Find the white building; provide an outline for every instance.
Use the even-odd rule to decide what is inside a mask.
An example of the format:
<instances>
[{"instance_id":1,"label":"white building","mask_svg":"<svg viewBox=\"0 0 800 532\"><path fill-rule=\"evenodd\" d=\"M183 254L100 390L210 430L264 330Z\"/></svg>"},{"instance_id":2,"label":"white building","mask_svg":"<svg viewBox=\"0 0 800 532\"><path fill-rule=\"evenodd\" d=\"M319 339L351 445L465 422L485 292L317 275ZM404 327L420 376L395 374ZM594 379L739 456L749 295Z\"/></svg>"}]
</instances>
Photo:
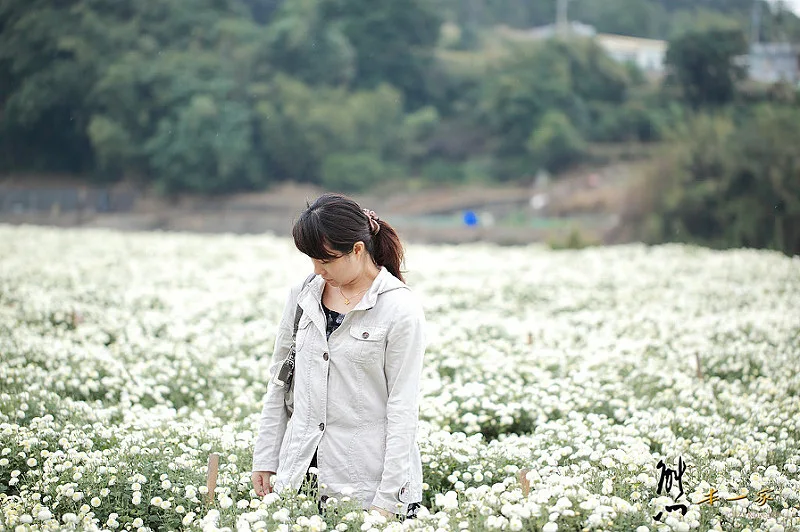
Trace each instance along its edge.
<instances>
[{"instance_id":1,"label":"white building","mask_svg":"<svg viewBox=\"0 0 800 532\"><path fill-rule=\"evenodd\" d=\"M592 38L614 59L622 63L631 62L650 75L659 76L663 74L664 68L664 60L668 44L662 40L648 39L612 34L598 34L593 26L575 21L571 21L563 26L555 24L537 27L524 31L504 28L504 33L518 39L543 40L563 35Z\"/></svg>"},{"instance_id":2,"label":"white building","mask_svg":"<svg viewBox=\"0 0 800 532\"><path fill-rule=\"evenodd\" d=\"M750 79L765 83L774 83L782 81L794 84L800 83L800 46L789 43L756 43L751 46L749 54L741 61L746 65Z\"/></svg>"}]
</instances>

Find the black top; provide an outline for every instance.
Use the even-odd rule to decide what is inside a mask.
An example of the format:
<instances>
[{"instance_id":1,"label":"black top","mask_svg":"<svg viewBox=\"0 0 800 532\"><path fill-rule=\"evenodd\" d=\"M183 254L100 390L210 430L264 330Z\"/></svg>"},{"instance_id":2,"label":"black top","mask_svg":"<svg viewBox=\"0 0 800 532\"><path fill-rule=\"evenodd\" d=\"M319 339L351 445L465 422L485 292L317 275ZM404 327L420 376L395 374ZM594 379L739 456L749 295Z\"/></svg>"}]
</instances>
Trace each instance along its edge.
<instances>
[{"instance_id":1,"label":"black top","mask_svg":"<svg viewBox=\"0 0 800 532\"><path fill-rule=\"evenodd\" d=\"M344 318L345 314L339 313L327 308L322 302L322 307L324 311L326 318L326 336L328 340L332 333L342 322Z\"/></svg>"}]
</instances>

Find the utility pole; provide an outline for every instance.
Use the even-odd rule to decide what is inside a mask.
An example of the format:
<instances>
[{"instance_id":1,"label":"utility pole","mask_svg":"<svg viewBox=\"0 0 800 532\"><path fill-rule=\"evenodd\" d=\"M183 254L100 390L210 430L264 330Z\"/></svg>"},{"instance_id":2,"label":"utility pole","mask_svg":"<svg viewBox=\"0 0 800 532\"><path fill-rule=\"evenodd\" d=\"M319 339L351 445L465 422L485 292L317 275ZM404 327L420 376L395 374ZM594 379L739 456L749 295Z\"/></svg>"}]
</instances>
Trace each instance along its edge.
<instances>
[{"instance_id":1,"label":"utility pole","mask_svg":"<svg viewBox=\"0 0 800 532\"><path fill-rule=\"evenodd\" d=\"M557 34L562 37L566 37L569 33L568 10L568 0L557 0L557 17L556 24Z\"/></svg>"},{"instance_id":2,"label":"utility pole","mask_svg":"<svg viewBox=\"0 0 800 532\"><path fill-rule=\"evenodd\" d=\"M755 0L753 6L751 19L750 38L750 47L751 47L760 42L760 37L762 4L762 0Z\"/></svg>"}]
</instances>

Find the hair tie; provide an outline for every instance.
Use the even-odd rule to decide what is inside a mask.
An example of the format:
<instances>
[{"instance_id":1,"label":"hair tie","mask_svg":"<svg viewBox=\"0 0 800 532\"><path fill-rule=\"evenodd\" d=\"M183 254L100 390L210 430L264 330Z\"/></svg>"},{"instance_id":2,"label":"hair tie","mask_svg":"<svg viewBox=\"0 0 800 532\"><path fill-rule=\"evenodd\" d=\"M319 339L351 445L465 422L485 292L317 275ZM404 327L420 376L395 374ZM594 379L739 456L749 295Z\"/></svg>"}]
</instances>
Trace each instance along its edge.
<instances>
[{"instance_id":1,"label":"hair tie","mask_svg":"<svg viewBox=\"0 0 800 532\"><path fill-rule=\"evenodd\" d=\"M363 211L368 218L370 226L370 232L375 236L380 230L380 224L378 223L380 219L375 212L375 211L364 208Z\"/></svg>"}]
</instances>

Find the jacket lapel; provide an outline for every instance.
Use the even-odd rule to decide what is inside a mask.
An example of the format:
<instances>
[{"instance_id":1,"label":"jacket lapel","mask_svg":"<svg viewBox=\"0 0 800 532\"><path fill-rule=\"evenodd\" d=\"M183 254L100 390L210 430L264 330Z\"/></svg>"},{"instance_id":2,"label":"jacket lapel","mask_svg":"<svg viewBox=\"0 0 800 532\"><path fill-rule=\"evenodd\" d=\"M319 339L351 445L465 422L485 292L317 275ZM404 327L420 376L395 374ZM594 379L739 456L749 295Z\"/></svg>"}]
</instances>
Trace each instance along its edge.
<instances>
[{"instance_id":1,"label":"jacket lapel","mask_svg":"<svg viewBox=\"0 0 800 532\"><path fill-rule=\"evenodd\" d=\"M325 280L320 276L316 276L310 283L303 288L298 296L298 303L302 309L304 314L308 316L324 336L325 334L325 319L321 307L321 296Z\"/></svg>"}]
</instances>

